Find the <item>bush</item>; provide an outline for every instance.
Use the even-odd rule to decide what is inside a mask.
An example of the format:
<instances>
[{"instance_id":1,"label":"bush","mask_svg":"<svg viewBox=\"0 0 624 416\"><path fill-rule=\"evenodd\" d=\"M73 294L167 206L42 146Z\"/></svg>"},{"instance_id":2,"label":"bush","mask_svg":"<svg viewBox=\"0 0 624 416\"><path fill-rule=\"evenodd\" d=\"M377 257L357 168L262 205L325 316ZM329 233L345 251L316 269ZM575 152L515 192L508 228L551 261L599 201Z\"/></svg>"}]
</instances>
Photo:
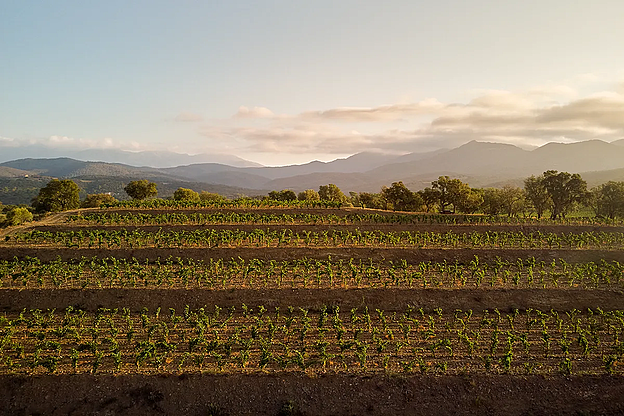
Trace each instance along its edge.
<instances>
[{"instance_id":1,"label":"bush","mask_svg":"<svg viewBox=\"0 0 624 416\"><path fill-rule=\"evenodd\" d=\"M311 189L309 189L299 193L297 197L299 201L319 201L320 199L319 193Z\"/></svg>"},{"instance_id":2,"label":"bush","mask_svg":"<svg viewBox=\"0 0 624 416\"><path fill-rule=\"evenodd\" d=\"M158 193L156 183L150 182L144 179L144 180L131 181L123 190L133 199L137 200L141 200L152 197L156 197Z\"/></svg>"},{"instance_id":3,"label":"bush","mask_svg":"<svg viewBox=\"0 0 624 416\"><path fill-rule=\"evenodd\" d=\"M174 192L173 199L177 201L200 201L200 197L199 193L196 192L191 189L183 188L180 187Z\"/></svg>"},{"instance_id":4,"label":"bush","mask_svg":"<svg viewBox=\"0 0 624 416\"><path fill-rule=\"evenodd\" d=\"M80 208L80 199L79 195L80 189L76 183L70 180L64 180L52 179L45 187L40 189L38 196L33 199L32 206L39 212L57 212Z\"/></svg>"},{"instance_id":5,"label":"bush","mask_svg":"<svg viewBox=\"0 0 624 416\"><path fill-rule=\"evenodd\" d=\"M9 225L19 225L28 222L32 221L33 217L32 213L26 208L19 207L11 210L7 213L6 218L6 223Z\"/></svg>"},{"instance_id":6,"label":"bush","mask_svg":"<svg viewBox=\"0 0 624 416\"><path fill-rule=\"evenodd\" d=\"M268 195L269 199L280 201L293 201L297 199L297 195L294 191L290 190L284 190L280 191L271 191Z\"/></svg>"},{"instance_id":7,"label":"bush","mask_svg":"<svg viewBox=\"0 0 624 416\"><path fill-rule=\"evenodd\" d=\"M86 199L82 202L81 207L84 208L97 208L104 204L110 204L118 201L113 196L105 193L100 194L91 194L87 195Z\"/></svg>"},{"instance_id":8,"label":"bush","mask_svg":"<svg viewBox=\"0 0 624 416\"><path fill-rule=\"evenodd\" d=\"M217 193L213 193L205 191L202 191L199 195L200 200L205 201L223 201L227 199L223 196Z\"/></svg>"}]
</instances>

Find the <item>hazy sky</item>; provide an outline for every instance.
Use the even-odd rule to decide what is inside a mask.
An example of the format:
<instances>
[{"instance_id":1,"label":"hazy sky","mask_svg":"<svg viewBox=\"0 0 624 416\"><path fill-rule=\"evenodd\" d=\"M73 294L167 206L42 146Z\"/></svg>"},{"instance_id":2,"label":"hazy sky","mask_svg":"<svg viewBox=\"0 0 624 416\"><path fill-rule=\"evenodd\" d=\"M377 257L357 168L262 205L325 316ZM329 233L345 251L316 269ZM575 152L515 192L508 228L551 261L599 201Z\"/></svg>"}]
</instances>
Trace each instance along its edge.
<instances>
[{"instance_id":1,"label":"hazy sky","mask_svg":"<svg viewBox=\"0 0 624 416\"><path fill-rule=\"evenodd\" d=\"M329 160L368 149L401 153L456 146L472 139L528 145L596 138L609 141L624 137L624 0L502 0L372 1L365 0L265 1L129 1L0 0L0 147L34 144L73 148L101 147L143 150L171 150L183 153L229 153L266 164L302 163L313 159Z\"/></svg>"}]
</instances>

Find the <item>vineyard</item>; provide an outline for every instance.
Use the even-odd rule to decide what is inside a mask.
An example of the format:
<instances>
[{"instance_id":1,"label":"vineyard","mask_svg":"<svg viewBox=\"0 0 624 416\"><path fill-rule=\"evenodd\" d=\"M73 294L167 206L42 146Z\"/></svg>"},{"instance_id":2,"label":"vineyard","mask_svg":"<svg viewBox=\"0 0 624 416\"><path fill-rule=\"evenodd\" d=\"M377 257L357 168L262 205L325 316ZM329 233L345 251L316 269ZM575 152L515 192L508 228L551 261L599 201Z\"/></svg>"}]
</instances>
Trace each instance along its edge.
<instances>
[{"instance_id":1,"label":"vineyard","mask_svg":"<svg viewBox=\"0 0 624 416\"><path fill-rule=\"evenodd\" d=\"M593 218L543 220L474 215L413 214L340 207L338 203L243 200L193 203L160 200L130 201L69 213L47 223L9 230L0 240L0 390L33 396L27 409L9 408L9 413L95 413L100 412L175 413L177 400L184 400L196 414L250 414L277 414L295 408L302 414L414 414L424 408L440 414L484 414L505 408L507 414L552 414L561 413L616 414L624 411L624 231L620 222ZM55 391L52 405L42 391Z\"/></svg>"}]
</instances>

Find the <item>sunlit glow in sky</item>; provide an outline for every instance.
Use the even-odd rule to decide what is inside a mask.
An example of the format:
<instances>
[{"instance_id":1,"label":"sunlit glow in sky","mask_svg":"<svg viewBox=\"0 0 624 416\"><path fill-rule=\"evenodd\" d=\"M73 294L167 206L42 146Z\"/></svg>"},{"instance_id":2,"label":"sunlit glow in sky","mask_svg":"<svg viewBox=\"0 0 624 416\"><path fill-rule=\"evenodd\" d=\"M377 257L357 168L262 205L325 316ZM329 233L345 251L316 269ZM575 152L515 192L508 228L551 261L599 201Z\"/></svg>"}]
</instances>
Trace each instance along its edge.
<instances>
[{"instance_id":1,"label":"sunlit glow in sky","mask_svg":"<svg viewBox=\"0 0 624 416\"><path fill-rule=\"evenodd\" d=\"M624 138L624 54L620 53L624 30L624 2L620 0L538 1L374 1L362 0L178 2L152 0L91 2L58 0L53 2L0 0L0 147L36 145L72 149L170 150L181 153L225 153L269 165L301 163L316 159L327 161L366 150L403 153L455 147L471 140L498 141L531 148L552 141L569 142L592 139L611 141Z\"/></svg>"}]
</instances>

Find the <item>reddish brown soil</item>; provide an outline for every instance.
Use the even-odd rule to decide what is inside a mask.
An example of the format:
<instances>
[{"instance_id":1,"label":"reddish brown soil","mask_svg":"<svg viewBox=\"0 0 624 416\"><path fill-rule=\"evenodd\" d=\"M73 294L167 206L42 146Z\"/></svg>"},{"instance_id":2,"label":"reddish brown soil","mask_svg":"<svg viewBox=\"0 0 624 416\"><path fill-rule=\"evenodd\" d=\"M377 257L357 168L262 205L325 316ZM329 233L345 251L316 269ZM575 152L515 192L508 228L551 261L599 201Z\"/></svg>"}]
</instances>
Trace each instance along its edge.
<instances>
[{"instance_id":1,"label":"reddish brown soil","mask_svg":"<svg viewBox=\"0 0 624 416\"><path fill-rule=\"evenodd\" d=\"M397 260L404 259L412 264L425 261L444 261L465 263L473 260L475 255L483 262L492 262L497 257L506 260L526 259L532 257L539 261L551 261L555 259L563 259L569 263L605 260L624 262L624 250L546 249L425 249L367 248L340 247L330 248L295 248L291 247L283 248L199 248L165 249L153 248L131 249L92 249L86 248L74 249L42 247L44 248L15 246L0 246L0 260L11 260L15 257L37 257L45 262L60 258L66 261L73 259L97 257L99 258L114 257L121 259L155 260L159 258L177 257L190 258L198 260L242 258L247 259L253 258L278 261L296 258L327 259L329 255L334 259L360 258L378 260Z\"/></svg>"},{"instance_id":2,"label":"reddish brown soil","mask_svg":"<svg viewBox=\"0 0 624 416\"><path fill-rule=\"evenodd\" d=\"M86 375L23 377L0 376L0 392L1 414L14 416L39 414L54 415L101 415L120 414L129 415L182 414L190 416L199 415L270 415L287 414L310 415L469 415L624 415L624 377L575 377L509 376L376 376L372 377L333 375L312 378L300 373L280 375L253 375L113 376L92 376ZM286 414L285 409L295 409Z\"/></svg>"},{"instance_id":3,"label":"reddish brown soil","mask_svg":"<svg viewBox=\"0 0 624 416\"><path fill-rule=\"evenodd\" d=\"M431 414L445 415L502 414L507 415L624 414L624 377L564 377L554 373L552 377L511 375L475 376L365 375L354 370L352 375L327 375L316 377L294 372L274 374L134 375L106 375L0 376L0 414L13 415L49 414L56 415L92 415L117 414L140 415L166 414L203 415L277 415L289 401L298 412L280 414L321 415L408 415ZM339 305L342 310L365 306L389 310L403 310L408 304L428 310L439 307L446 311L497 309L502 311L531 308L563 310L592 308L621 309L624 304L624 291L614 290L557 289L375 289L189 290L172 289L0 290L0 311L17 312L24 308L63 309L70 305L93 311L100 307L142 309L198 307L217 304L222 306L263 305L268 308L284 305L302 306L315 309L323 305ZM606 260L624 261L624 250L408 249L362 248L280 248L158 249L114 250L0 246L0 259L30 256L49 261L60 257L65 260L83 257L107 257L149 259L176 257L201 259L238 257L283 260L303 257L325 259L371 258L377 260L405 259L411 263L442 260L468 262L477 255L483 263L499 257L508 260L533 257L547 261L561 258L570 263ZM247 225L162 227L168 229L227 228L231 229L288 228L296 230L359 229L363 230L461 232L507 231L573 233L591 231L624 232L624 227L591 226L443 225L380 225L326 225L286 226ZM77 229L75 225L64 223L68 212L49 217L34 227L43 230ZM344 215L350 212L395 214L390 212L354 209L332 210L302 210L306 213ZM272 209L232 211L296 214L302 209ZM1 235L33 228L29 225L5 230ZM156 210L117 210L135 212L160 213ZM211 210L178 210L187 213ZM142 229L157 230L162 226L151 226Z\"/></svg>"},{"instance_id":4,"label":"reddish brown soil","mask_svg":"<svg viewBox=\"0 0 624 416\"><path fill-rule=\"evenodd\" d=\"M351 224L347 225L339 224L298 224L294 225L284 224L217 224L195 225L98 225L92 224L86 225L64 223L32 226L31 229L43 231L102 230L142 230L148 232L155 232L161 229L168 231L189 231L209 229L224 230L240 230L251 231L256 229L289 230L300 233L304 231L314 231L318 232L335 230L350 231L372 231L393 232L410 231L446 233L450 231L457 234L466 233L505 232L541 233L572 234L579 234L585 232L615 232L620 233L624 232L624 227L585 225L568 226L562 225L461 225L437 224Z\"/></svg>"},{"instance_id":5,"label":"reddish brown soil","mask_svg":"<svg viewBox=\"0 0 624 416\"><path fill-rule=\"evenodd\" d=\"M100 307L139 310L146 306L149 310L174 308L179 311L187 305L193 308L215 305L223 307L247 305L262 305L268 308L294 306L318 309L323 305L339 305L341 309L362 308L402 311L409 305L429 311L439 307L444 311L497 309L510 312L514 309L567 310L575 309L582 310L600 308L604 310L621 309L624 304L624 291L614 291L578 289L433 289L278 289L261 290L239 289L232 290L138 289L90 289L48 290L29 289L25 290L3 289L0 293L0 311L20 311L24 308L63 309L70 305L81 309L95 311Z\"/></svg>"},{"instance_id":6,"label":"reddish brown soil","mask_svg":"<svg viewBox=\"0 0 624 416\"><path fill-rule=\"evenodd\" d=\"M264 214L291 215L299 214L344 216L348 214L360 214L364 215L369 214L387 215L388 216L396 214L391 211L375 210L356 208L345 208L341 209L333 208L322 209L292 208L203 208L177 209L123 209L96 209L78 210L72 213L77 214L78 212L87 213L112 213L121 215L128 214L142 214L155 215L168 214L173 212L187 215L197 213L207 214L217 212L247 213Z\"/></svg>"}]
</instances>

